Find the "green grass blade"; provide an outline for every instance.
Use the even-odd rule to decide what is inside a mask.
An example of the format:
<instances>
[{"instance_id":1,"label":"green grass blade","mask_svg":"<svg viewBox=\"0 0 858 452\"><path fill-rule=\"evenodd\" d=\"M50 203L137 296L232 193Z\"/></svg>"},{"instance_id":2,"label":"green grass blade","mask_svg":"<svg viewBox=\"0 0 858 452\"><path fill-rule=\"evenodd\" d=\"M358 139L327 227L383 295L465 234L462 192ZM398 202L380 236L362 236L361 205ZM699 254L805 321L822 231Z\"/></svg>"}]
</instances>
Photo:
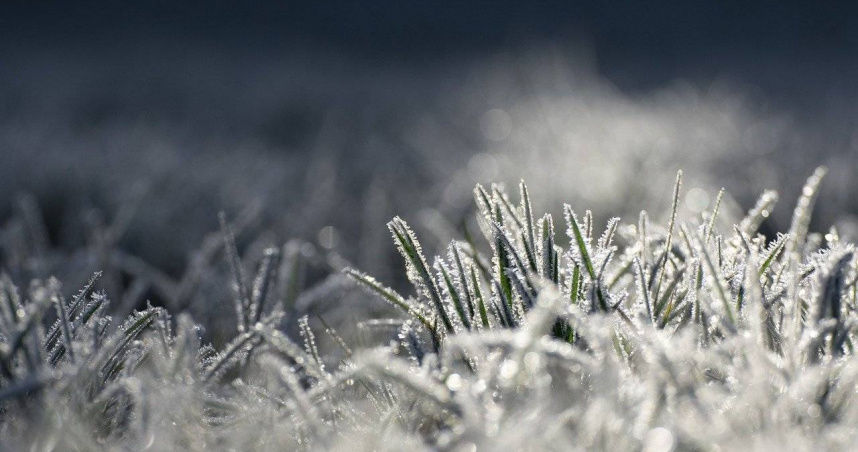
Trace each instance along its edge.
<instances>
[{"instance_id":1,"label":"green grass blade","mask_svg":"<svg viewBox=\"0 0 858 452\"><path fill-rule=\"evenodd\" d=\"M368 289L393 305L403 310L408 314L412 316L431 332L435 333L433 325L420 311L419 307L412 306L400 295L394 290L384 286L373 277L352 268L346 268L344 271L347 275Z\"/></svg>"},{"instance_id":2,"label":"green grass blade","mask_svg":"<svg viewBox=\"0 0 858 452\"><path fill-rule=\"evenodd\" d=\"M671 211L663 255L664 258L661 264L661 267L658 273L658 279L655 287L653 299L658 299L661 292L661 285L667 269L667 265L671 251L673 231L676 219L678 209L679 199L682 181L682 172L680 169L677 173L673 193Z\"/></svg>"}]
</instances>

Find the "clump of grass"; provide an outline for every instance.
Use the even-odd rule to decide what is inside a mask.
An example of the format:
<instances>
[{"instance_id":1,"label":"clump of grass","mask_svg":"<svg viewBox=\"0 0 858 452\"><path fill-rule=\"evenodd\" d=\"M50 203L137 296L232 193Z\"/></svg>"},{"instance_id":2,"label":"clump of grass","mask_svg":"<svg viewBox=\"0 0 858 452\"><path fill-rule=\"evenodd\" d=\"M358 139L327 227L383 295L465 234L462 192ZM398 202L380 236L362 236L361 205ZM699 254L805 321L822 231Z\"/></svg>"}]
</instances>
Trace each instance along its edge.
<instances>
[{"instance_id":1,"label":"clump of grass","mask_svg":"<svg viewBox=\"0 0 858 452\"><path fill-rule=\"evenodd\" d=\"M723 188L707 215L683 221L676 216L681 190L681 173L677 174L665 227L654 227L643 211L637 224L621 226L616 219L609 221L597 241L590 211L580 218L569 204L564 207L569 245L559 247L550 214L535 224L526 187L522 183L517 207L499 187L475 189L480 225L492 254L485 256L471 243L452 242L446 257L435 256L437 275L423 273L410 300L356 270L347 270L354 279L391 302L416 321L407 328L435 339L434 349L411 351L421 356L435 352L449 361L438 370L459 385L510 384L518 391L540 377L528 371L527 359L562 367L561 381L572 377L570 366L583 373L581 385L553 380L545 388L547 400L534 395L519 406L507 399L501 404L511 423L521 421L512 414L555 407L551 397L573 401L566 411L557 411L567 438L589 438L587 444L601 449L641 447L636 435L667 425L674 446L705 449L712 441L739 446L744 436L772 441L779 434L798 435L831 444L855 436L855 429L839 424L854 399L846 393L850 384L829 379L856 371L852 345L856 333L854 316L856 267L852 245L833 240L824 249L813 249L806 230L824 169L818 169L808 181L797 207L791 231L770 240L757 231L778 196L766 191L754 208L730 230L716 228ZM809 390L795 379L809 379L824 387L837 386L839 398L830 417L816 418L812 435L800 427L822 407L817 396L780 405L777 394ZM396 218L396 227L417 243L404 221ZM464 301L486 307L487 319L483 322L477 306L460 307ZM534 343L544 344L563 358L557 361ZM825 435L822 425L837 426L837 434ZM450 327L436 330L435 326L451 317ZM764 415L750 423L747 410ZM781 377L762 382L775 368ZM423 289L434 285L448 289L432 293ZM592 380L611 382L608 386L593 385ZM551 416L538 416L544 423L555 421ZM491 430L484 424L477 429L483 434ZM490 272L480 262L492 262ZM426 261L417 247L417 259Z\"/></svg>"}]
</instances>

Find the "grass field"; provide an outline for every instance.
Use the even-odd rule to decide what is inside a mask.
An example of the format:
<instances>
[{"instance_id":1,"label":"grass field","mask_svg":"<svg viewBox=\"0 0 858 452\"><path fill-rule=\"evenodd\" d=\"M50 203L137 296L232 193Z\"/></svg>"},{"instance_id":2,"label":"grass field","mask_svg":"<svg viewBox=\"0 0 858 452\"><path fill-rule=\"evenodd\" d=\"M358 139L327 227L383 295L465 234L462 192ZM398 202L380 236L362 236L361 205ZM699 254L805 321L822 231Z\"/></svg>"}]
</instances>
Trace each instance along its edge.
<instances>
[{"instance_id":1,"label":"grass field","mask_svg":"<svg viewBox=\"0 0 858 452\"><path fill-rule=\"evenodd\" d=\"M848 449L856 440L858 365L853 355L856 336L856 259L853 248L834 228L820 235L809 228L826 169L818 168L806 181L787 229L761 233L779 197L771 190L743 209L728 204L730 187L700 201L688 202L688 174L647 179L662 200L655 216L642 211L631 220L600 220L611 213L533 198L524 182L511 192L498 185L475 187L470 218L448 226L456 238L445 247L424 247L406 220L395 216L387 225L392 244L379 244L378 255L399 251L399 262L380 276L340 255L336 241L352 239L332 229L322 229L315 242L283 241L259 228L258 206L235 215L223 214L178 273L161 270L118 245L134 214L121 209L109 220L92 214L87 244L75 250L56 250L36 199L21 196L9 227L0 295L0 429L3 450L281 450L285 449L400 450L404 448L458 450L697 450ZM78 285L50 277L50 269L99 267ZM596 177L571 182L573 187L600 183ZM535 214L534 204L563 214Z\"/></svg>"}]
</instances>

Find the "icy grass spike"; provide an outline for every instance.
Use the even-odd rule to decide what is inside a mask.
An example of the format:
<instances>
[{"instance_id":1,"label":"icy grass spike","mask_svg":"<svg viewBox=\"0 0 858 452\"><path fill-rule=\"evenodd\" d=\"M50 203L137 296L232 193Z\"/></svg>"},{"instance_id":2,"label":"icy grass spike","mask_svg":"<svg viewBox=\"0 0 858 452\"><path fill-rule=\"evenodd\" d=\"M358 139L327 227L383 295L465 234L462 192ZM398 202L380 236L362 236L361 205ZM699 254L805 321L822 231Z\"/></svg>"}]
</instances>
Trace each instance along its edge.
<instances>
[{"instance_id":1,"label":"icy grass spike","mask_svg":"<svg viewBox=\"0 0 858 452\"><path fill-rule=\"evenodd\" d=\"M398 249L405 260L408 267L408 277L419 293L427 293L443 323L448 333L454 333L454 327L445 307L438 288L428 269L426 261L416 237L405 221L396 216L388 225Z\"/></svg>"}]
</instances>

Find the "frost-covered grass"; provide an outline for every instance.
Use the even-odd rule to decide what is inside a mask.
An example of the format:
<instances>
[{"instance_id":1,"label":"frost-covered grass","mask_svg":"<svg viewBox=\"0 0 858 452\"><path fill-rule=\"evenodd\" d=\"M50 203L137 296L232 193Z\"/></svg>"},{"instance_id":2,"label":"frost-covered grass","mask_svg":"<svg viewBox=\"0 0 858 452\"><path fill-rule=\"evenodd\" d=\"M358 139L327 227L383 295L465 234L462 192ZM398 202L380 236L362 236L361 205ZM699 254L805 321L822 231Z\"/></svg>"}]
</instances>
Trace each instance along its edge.
<instances>
[{"instance_id":1,"label":"frost-covered grass","mask_svg":"<svg viewBox=\"0 0 858 452\"><path fill-rule=\"evenodd\" d=\"M645 211L631 224L614 219L597 226L592 212L565 204L563 220L534 215L526 186L522 182L516 202L499 186L475 188L479 232L465 229L461 239L430 261L407 222L397 216L388 225L414 292L402 294L355 268L343 270L372 298L384 299L401 312L397 318L374 319L355 305L340 325L374 333L355 336L333 328L322 315L302 316L320 293L341 293L340 271L300 294L301 255L293 245L239 253L235 237L236 223L222 217L221 232L203 246L187 275L177 282L161 281L170 308L180 311L201 278L225 275L232 287L233 337L216 347L188 314L154 306L114 321L100 274L68 298L57 280L39 277L22 285L5 276L0 284L0 437L9 450L277 450L310 449L375 450L432 449L457 450L696 450L847 449L858 440L858 362L853 355L858 324L854 245L842 242L834 229L823 235L809 232L811 214L825 170L819 169L807 181L788 231L771 238L757 232L778 197L767 191L743 219L719 214L722 192L703 213L689 218L677 215L683 180L678 173L666 219L651 218ZM217 254L228 264L227 275L210 269ZM328 255L327 268L337 270L346 264ZM341 304L356 301L342 294Z\"/></svg>"}]
</instances>

